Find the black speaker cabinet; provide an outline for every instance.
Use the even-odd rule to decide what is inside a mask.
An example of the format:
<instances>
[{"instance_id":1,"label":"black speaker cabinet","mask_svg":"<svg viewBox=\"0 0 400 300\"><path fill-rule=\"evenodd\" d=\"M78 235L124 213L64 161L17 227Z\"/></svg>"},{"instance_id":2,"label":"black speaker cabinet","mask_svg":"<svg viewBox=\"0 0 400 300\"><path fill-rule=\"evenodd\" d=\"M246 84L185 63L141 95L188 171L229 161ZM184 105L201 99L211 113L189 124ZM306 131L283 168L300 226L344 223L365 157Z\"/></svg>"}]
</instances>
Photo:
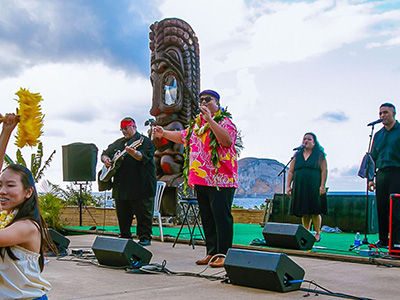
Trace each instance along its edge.
<instances>
[{"instance_id":1,"label":"black speaker cabinet","mask_svg":"<svg viewBox=\"0 0 400 300\"><path fill-rule=\"evenodd\" d=\"M70 240L63 235L56 231L56 230L49 228L48 231L49 235L53 242L56 246L59 252L62 253L66 252L70 243Z\"/></svg>"},{"instance_id":2,"label":"black speaker cabinet","mask_svg":"<svg viewBox=\"0 0 400 300\"><path fill-rule=\"evenodd\" d=\"M96 181L96 171L97 157L98 149L94 144L76 143L71 144L62 146L63 164L63 181Z\"/></svg>"},{"instance_id":3,"label":"black speaker cabinet","mask_svg":"<svg viewBox=\"0 0 400 300\"><path fill-rule=\"evenodd\" d=\"M302 225L296 224L280 223L276 223L270 222L265 224L263 231L263 235L267 246L278 248L294 249L303 250L311 250L315 241L315 237Z\"/></svg>"},{"instance_id":4,"label":"black speaker cabinet","mask_svg":"<svg viewBox=\"0 0 400 300\"><path fill-rule=\"evenodd\" d=\"M283 292L293 291L299 289L305 273L303 269L293 261L284 253L274 253L236 249L230 248L227 253L224 265L227 275L233 284L274 291ZM298 282L289 282L293 280L300 281Z\"/></svg>"},{"instance_id":5,"label":"black speaker cabinet","mask_svg":"<svg viewBox=\"0 0 400 300\"><path fill-rule=\"evenodd\" d=\"M130 267L135 266L139 267L145 265L149 263L152 257L152 253L137 243L130 239L118 238L111 237L97 236L92 246L92 249L100 265L121 267L125 266Z\"/></svg>"}]
</instances>

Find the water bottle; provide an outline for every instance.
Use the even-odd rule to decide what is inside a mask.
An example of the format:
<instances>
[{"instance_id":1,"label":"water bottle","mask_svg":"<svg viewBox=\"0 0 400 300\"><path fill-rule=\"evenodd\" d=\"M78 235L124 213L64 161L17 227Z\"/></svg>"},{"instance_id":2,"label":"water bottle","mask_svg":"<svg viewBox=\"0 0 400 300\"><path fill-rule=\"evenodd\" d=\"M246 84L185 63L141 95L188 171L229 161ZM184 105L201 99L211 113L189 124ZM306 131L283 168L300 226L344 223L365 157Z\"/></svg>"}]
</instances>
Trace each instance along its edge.
<instances>
[{"instance_id":1,"label":"water bottle","mask_svg":"<svg viewBox=\"0 0 400 300\"><path fill-rule=\"evenodd\" d=\"M360 234L358 231L355 236L354 243L354 248L359 248L361 245L361 241Z\"/></svg>"}]
</instances>

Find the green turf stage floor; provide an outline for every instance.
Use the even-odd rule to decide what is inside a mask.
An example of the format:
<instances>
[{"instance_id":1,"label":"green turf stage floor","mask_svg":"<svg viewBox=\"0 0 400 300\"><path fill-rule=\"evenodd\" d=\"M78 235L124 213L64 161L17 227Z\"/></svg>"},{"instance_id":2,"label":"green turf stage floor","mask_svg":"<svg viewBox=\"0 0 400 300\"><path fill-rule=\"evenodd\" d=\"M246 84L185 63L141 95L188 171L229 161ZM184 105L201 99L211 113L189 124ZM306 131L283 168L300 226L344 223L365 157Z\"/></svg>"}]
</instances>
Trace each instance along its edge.
<instances>
[{"instance_id":1,"label":"green turf stage floor","mask_svg":"<svg viewBox=\"0 0 400 300\"><path fill-rule=\"evenodd\" d=\"M325 253L350 256L360 256L357 250L349 251L350 246L354 244L355 233L327 233L323 232L319 243L315 243L311 252L320 253ZM262 228L259 224L234 224L234 239L233 243L236 245L246 246L250 246L253 240L259 239L259 240L263 241ZM175 238L178 233L180 226L176 227L163 227L163 232L165 237L170 237ZM106 232L118 234L119 230L117 226L97 226L96 228L97 232ZM76 230L79 231L91 230L92 226L65 226L64 228L71 231L71 233ZM186 226L184 227L179 238L185 240L185 239L189 240L189 232ZM367 236L369 243L375 243L378 239L378 234L371 234ZM153 236L159 236L159 230L158 226L153 226ZM131 230L134 235L137 229L134 225ZM196 239L201 238L196 227ZM360 249L368 249L368 245L362 245ZM260 248L266 248L268 247L260 245ZM387 252L387 250L383 250L383 252ZM360 237L363 239L364 235Z\"/></svg>"}]
</instances>

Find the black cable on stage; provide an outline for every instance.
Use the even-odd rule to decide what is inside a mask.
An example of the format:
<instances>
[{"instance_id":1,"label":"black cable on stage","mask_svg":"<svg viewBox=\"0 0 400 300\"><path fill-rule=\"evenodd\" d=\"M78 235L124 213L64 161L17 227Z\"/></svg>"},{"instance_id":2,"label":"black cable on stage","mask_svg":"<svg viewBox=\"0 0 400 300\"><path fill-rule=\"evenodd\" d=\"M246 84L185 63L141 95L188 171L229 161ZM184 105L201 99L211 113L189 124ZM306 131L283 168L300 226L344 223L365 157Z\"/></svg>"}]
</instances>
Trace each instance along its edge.
<instances>
[{"instance_id":1,"label":"black cable on stage","mask_svg":"<svg viewBox=\"0 0 400 300\"><path fill-rule=\"evenodd\" d=\"M336 297L348 299L363 300L372 300L371 298L361 297L351 295L343 293L333 292L322 286L313 281L307 280L292 280L294 281L289 281L289 283L295 283L302 282L309 283L310 288L312 286L310 285L315 285L315 289L309 288L300 288L301 291L304 291L310 293L322 294L331 296ZM320 291L316 289L317 287L321 289Z\"/></svg>"},{"instance_id":2,"label":"black cable on stage","mask_svg":"<svg viewBox=\"0 0 400 300\"><path fill-rule=\"evenodd\" d=\"M164 274L172 276L186 276L191 277L204 278L212 281L221 280L221 281L226 279L226 276L216 276L226 271L219 271L213 274L208 275L206 274L201 274L206 270L207 270L209 266L207 265L205 269L200 272L196 273L190 272L178 272L172 271L167 268L166 269L167 261L165 260L160 264L156 264L156 263L143 266L138 269L128 269L127 272L130 273L137 273L160 274Z\"/></svg>"}]
</instances>

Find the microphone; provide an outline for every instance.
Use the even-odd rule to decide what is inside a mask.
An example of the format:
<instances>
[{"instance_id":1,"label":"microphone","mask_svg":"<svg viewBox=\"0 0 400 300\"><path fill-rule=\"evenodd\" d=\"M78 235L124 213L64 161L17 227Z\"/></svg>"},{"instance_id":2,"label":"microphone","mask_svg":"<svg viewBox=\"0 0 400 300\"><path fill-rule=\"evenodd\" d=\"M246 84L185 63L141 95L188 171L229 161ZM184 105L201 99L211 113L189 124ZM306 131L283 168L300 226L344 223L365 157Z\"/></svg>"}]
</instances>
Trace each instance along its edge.
<instances>
[{"instance_id":1,"label":"microphone","mask_svg":"<svg viewBox=\"0 0 400 300\"><path fill-rule=\"evenodd\" d=\"M367 126L373 126L377 124L382 122L384 120L381 119L377 119L379 120L376 120L372 122L371 121L368 125L367 123Z\"/></svg>"},{"instance_id":2,"label":"microphone","mask_svg":"<svg viewBox=\"0 0 400 300\"><path fill-rule=\"evenodd\" d=\"M306 147L303 145L301 145L293 149L293 151L298 151L303 149Z\"/></svg>"}]
</instances>

